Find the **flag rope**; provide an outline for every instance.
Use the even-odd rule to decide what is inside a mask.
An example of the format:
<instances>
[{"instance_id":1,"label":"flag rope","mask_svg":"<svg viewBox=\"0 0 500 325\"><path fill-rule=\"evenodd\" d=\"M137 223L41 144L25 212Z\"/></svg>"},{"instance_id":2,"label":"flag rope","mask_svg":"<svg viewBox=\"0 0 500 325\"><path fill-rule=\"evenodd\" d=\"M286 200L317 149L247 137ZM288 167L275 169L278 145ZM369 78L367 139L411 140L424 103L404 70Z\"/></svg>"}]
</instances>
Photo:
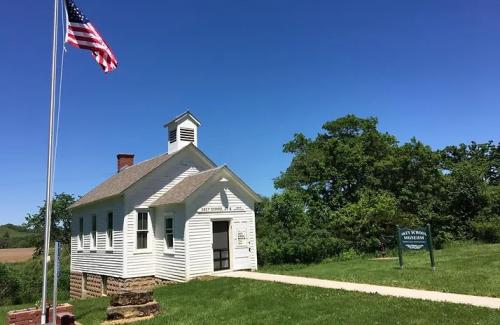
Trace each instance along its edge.
<instances>
[{"instance_id":1,"label":"flag rope","mask_svg":"<svg viewBox=\"0 0 500 325\"><path fill-rule=\"evenodd\" d=\"M64 0L60 0L60 5L62 9L60 10L61 14L61 22L62 26L61 31L63 42L62 40L62 45L60 61L59 74L58 99L58 102L56 112L56 117L55 132L54 141L53 164L53 173L52 171L53 183L54 183L56 164L56 160L58 144L60 125L60 120L62 97L63 74L64 70L64 58L66 51L65 47L64 42L66 31L66 23L65 14L66 10L65 9Z\"/></svg>"},{"instance_id":2,"label":"flag rope","mask_svg":"<svg viewBox=\"0 0 500 325\"><path fill-rule=\"evenodd\" d=\"M44 251L43 266L42 302L41 300L41 324L46 324L47 320L46 314L48 285L47 281L48 273L48 263L50 243L51 218L52 210L52 196L53 186L52 182L53 162L54 119L55 103L57 58L58 32L58 20L59 16L58 7L58 0L54 0L53 31L52 58L50 101L48 139L47 162L46 192L45 209Z\"/></svg>"}]
</instances>

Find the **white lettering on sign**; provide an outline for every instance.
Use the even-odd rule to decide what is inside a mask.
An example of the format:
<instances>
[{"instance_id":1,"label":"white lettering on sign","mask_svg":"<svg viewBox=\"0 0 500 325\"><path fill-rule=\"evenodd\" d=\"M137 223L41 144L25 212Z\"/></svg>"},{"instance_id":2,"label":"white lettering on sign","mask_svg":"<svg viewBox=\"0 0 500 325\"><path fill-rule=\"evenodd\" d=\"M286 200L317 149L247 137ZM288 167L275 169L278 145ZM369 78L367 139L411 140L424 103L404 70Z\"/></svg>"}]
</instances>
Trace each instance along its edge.
<instances>
[{"instance_id":1,"label":"white lettering on sign","mask_svg":"<svg viewBox=\"0 0 500 325\"><path fill-rule=\"evenodd\" d=\"M400 234L404 236L407 235L417 235L426 236L426 232L425 231L417 230L406 230L408 231L404 231Z\"/></svg>"},{"instance_id":2,"label":"white lettering on sign","mask_svg":"<svg viewBox=\"0 0 500 325\"><path fill-rule=\"evenodd\" d=\"M401 233L402 239L405 241L420 241L425 240L427 235L425 231L417 230L407 230L402 232Z\"/></svg>"},{"instance_id":3,"label":"white lettering on sign","mask_svg":"<svg viewBox=\"0 0 500 325\"><path fill-rule=\"evenodd\" d=\"M424 240L425 238L425 236L407 236L403 235L403 239L406 240Z\"/></svg>"},{"instance_id":4,"label":"white lettering on sign","mask_svg":"<svg viewBox=\"0 0 500 325\"><path fill-rule=\"evenodd\" d=\"M228 207L227 208L225 207L219 206L221 207L203 207L198 210L198 212L203 213L218 213L237 212L244 211L244 209L242 206Z\"/></svg>"},{"instance_id":5,"label":"white lettering on sign","mask_svg":"<svg viewBox=\"0 0 500 325\"><path fill-rule=\"evenodd\" d=\"M415 245L409 244L405 246L410 249L417 250L421 249L421 248L425 246L423 245Z\"/></svg>"}]
</instances>

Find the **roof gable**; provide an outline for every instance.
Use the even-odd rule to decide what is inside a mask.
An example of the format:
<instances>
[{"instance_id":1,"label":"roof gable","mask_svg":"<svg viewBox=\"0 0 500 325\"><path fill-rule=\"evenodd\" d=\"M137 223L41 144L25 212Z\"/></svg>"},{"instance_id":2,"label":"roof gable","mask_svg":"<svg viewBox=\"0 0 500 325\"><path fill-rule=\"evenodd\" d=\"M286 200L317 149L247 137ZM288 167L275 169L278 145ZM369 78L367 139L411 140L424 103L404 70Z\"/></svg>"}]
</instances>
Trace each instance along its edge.
<instances>
[{"instance_id":1,"label":"roof gable","mask_svg":"<svg viewBox=\"0 0 500 325\"><path fill-rule=\"evenodd\" d=\"M248 192L255 201L260 202L261 200L260 196L257 194L226 166L224 165L219 167L204 171L187 177L173 187L149 206L154 207L170 204L177 204L183 202L209 181L216 178L226 176L233 178L242 188Z\"/></svg>"},{"instance_id":2,"label":"roof gable","mask_svg":"<svg viewBox=\"0 0 500 325\"><path fill-rule=\"evenodd\" d=\"M171 154L163 154L158 156L126 168L106 180L87 193L69 207L71 209L109 198L119 195L164 163L181 152L184 152L188 150L193 150L199 154L213 166L215 166L215 164L195 146L191 144L178 151Z\"/></svg>"},{"instance_id":3,"label":"roof gable","mask_svg":"<svg viewBox=\"0 0 500 325\"><path fill-rule=\"evenodd\" d=\"M188 110L187 111L177 116L169 122L168 122L163 126L167 126L171 124L179 124L183 121L187 119L191 120L195 125L199 127L201 124L199 120Z\"/></svg>"}]
</instances>

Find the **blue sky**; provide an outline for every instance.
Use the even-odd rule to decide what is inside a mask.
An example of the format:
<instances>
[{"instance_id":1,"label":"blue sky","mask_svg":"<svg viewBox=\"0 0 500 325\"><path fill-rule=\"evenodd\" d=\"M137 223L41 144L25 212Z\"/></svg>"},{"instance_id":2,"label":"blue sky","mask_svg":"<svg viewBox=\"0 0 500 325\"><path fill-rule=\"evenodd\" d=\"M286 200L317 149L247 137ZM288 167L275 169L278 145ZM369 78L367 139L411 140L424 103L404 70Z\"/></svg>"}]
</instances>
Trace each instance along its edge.
<instances>
[{"instance_id":1,"label":"blue sky","mask_svg":"<svg viewBox=\"0 0 500 325\"><path fill-rule=\"evenodd\" d=\"M126 1L78 0L77 4L106 38L116 53L120 64L116 72L105 76L87 51L69 48L66 55L60 135L55 191L82 194L115 172L117 152L134 152L138 162L166 151L166 133L162 124L189 107L201 121L199 147L218 164L226 163L259 193L268 195L274 192L272 179L287 167L291 158L281 152L282 146L296 131L315 137L324 122L351 113L364 117L378 116L381 129L397 136L403 142L414 136L435 148L472 141L500 140L500 1L269 1ZM0 21L0 36L2 40L0 87L1 126L0 131L0 203L2 207L0 223L22 223L27 212L34 212L44 197L50 70L52 1L0 1L0 12L7 13Z\"/></svg>"}]
</instances>

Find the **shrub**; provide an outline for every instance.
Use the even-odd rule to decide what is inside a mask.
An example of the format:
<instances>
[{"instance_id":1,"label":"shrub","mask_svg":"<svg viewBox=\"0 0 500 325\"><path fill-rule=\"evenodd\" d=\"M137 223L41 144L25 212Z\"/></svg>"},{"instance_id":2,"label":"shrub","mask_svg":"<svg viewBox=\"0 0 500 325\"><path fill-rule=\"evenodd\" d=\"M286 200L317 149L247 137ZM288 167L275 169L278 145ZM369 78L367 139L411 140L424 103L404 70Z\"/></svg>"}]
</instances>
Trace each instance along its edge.
<instances>
[{"instance_id":1,"label":"shrub","mask_svg":"<svg viewBox=\"0 0 500 325\"><path fill-rule=\"evenodd\" d=\"M25 262L7 265L0 263L0 305L5 305L27 303L34 303L40 299L42 290L42 257L38 257ZM61 261L61 272L58 285L58 300L64 300L69 298L69 255L63 254ZM50 300L52 296L53 272L53 264L51 263L49 267L48 296Z\"/></svg>"},{"instance_id":2,"label":"shrub","mask_svg":"<svg viewBox=\"0 0 500 325\"><path fill-rule=\"evenodd\" d=\"M3 264L0 264L0 305L5 305L16 304L20 302L16 299L19 286L19 282L7 265Z\"/></svg>"},{"instance_id":3,"label":"shrub","mask_svg":"<svg viewBox=\"0 0 500 325\"><path fill-rule=\"evenodd\" d=\"M396 200L392 194L385 192L377 192L367 191L362 193L359 201L355 203L349 204L333 213L331 220L331 233L343 239L353 248L358 252L374 252L378 250L383 246L394 245L394 241L390 242L384 240L384 238L391 238L394 236L395 226L401 218L402 214L398 213Z\"/></svg>"},{"instance_id":4,"label":"shrub","mask_svg":"<svg viewBox=\"0 0 500 325\"><path fill-rule=\"evenodd\" d=\"M345 242L329 235L328 233L315 232L311 232L300 237L290 238L263 238L258 242L258 257L260 265L270 264L293 263L304 263L319 262L326 258L340 255L345 250L347 246Z\"/></svg>"},{"instance_id":5,"label":"shrub","mask_svg":"<svg viewBox=\"0 0 500 325\"><path fill-rule=\"evenodd\" d=\"M500 242L500 217L495 217L488 220L483 220L475 222L473 224L475 235L478 239L490 243L496 243Z\"/></svg>"}]
</instances>

